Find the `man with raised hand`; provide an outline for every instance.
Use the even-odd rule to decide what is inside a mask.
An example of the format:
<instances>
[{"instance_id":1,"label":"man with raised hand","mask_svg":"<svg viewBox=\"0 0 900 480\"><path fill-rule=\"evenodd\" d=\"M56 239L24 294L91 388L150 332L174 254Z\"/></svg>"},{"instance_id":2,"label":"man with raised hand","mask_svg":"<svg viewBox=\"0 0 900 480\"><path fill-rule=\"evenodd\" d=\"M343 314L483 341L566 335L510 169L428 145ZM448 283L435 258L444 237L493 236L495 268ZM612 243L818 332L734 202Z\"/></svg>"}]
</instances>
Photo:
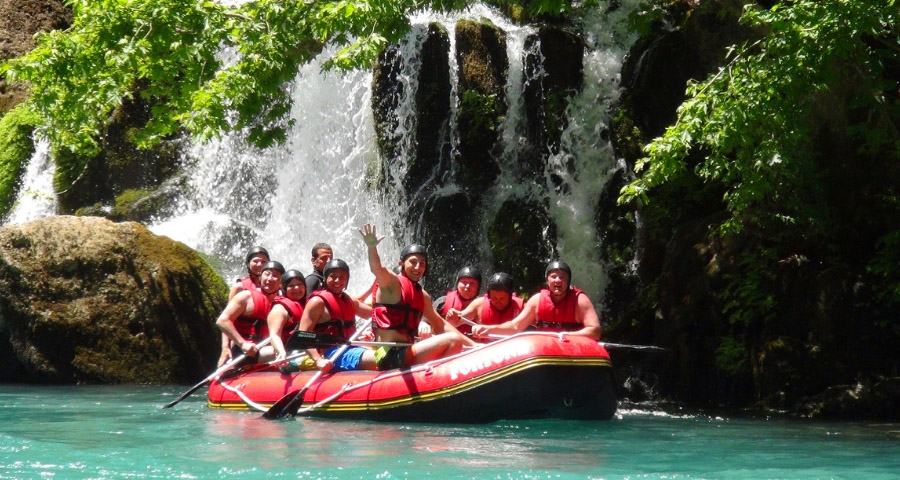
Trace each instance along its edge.
<instances>
[{"instance_id":1,"label":"man with raised hand","mask_svg":"<svg viewBox=\"0 0 900 480\"><path fill-rule=\"evenodd\" d=\"M377 341L413 343L420 323L423 319L431 326L434 336L407 347L380 347L375 351L376 363L379 370L398 368L421 363L460 352L464 345L474 345L474 342L461 334L434 310L431 297L418 283L426 274L428 258L427 251L423 246L413 243L403 248L400 257L400 273L396 274L383 266L376 247L384 238L378 238L374 225L366 224L359 231L367 247L369 266L378 284L373 312L373 321Z\"/></svg>"}]
</instances>

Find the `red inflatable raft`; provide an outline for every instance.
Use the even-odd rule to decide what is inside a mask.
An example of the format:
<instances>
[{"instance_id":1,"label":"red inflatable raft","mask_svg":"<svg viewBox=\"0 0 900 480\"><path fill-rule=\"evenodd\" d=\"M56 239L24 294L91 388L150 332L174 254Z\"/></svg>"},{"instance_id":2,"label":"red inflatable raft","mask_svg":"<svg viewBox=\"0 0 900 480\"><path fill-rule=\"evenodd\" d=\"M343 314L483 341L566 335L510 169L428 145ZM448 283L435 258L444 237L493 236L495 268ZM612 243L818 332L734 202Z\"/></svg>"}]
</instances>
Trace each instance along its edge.
<instances>
[{"instance_id":1,"label":"red inflatable raft","mask_svg":"<svg viewBox=\"0 0 900 480\"><path fill-rule=\"evenodd\" d=\"M444 422L489 422L501 419L548 417L571 419L611 419L617 407L613 369L606 349L591 338L565 335L561 340L557 333L525 332L453 356L406 368L382 372L370 371L342 372L323 376L305 392L301 413L309 416L387 421ZM208 392L209 407L248 410L248 399L258 408L268 408L286 394L302 388L315 372L281 373L271 367L252 366L239 374L212 384Z\"/></svg>"}]
</instances>

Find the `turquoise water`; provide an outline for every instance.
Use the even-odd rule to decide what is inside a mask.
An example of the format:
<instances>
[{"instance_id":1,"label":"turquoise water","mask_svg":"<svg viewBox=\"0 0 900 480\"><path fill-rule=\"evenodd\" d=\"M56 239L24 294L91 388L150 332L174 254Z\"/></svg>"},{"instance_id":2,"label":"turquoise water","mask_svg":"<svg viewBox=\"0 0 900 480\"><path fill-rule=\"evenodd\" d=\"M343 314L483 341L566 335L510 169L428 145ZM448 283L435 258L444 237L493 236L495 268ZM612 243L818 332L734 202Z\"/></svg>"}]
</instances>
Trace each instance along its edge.
<instances>
[{"instance_id":1,"label":"turquoise water","mask_svg":"<svg viewBox=\"0 0 900 480\"><path fill-rule=\"evenodd\" d=\"M306 419L267 422L254 413L207 409L203 389L171 409L160 409L187 387L40 387L0 385L0 478L33 479L238 478L383 479L412 478L571 479L728 479L797 478L900 479L900 424L842 423L728 418L668 413L649 407L624 409L610 422L580 422L553 420L503 421L487 425L406 425Z\"/></svg>"}]
</instances>

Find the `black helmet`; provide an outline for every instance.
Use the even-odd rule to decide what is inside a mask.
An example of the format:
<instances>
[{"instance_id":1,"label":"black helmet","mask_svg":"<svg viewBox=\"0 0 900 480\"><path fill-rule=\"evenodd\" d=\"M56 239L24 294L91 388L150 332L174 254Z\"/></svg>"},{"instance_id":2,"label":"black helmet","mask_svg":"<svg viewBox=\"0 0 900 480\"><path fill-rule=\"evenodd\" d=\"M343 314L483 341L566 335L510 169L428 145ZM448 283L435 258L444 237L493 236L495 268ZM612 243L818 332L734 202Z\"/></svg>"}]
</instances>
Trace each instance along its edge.
<instances>
[{"instance_id":1,"label":"black helmet","mask_svg":"<svg viewBox=\"0 0 900 480\"><path fill-rule=\"evenodd\" d=\"M283 274L281 282L282 288L285 288L291 281L295 279L299 279L305 284L305 277L303 273L298 270L294 269L290 269Z\"/></svg>"},{"instance_id":2,"label":"black helmet","mask_svg":"<svg viewBox=\"0 0 900 480\"><path fill-rule=\"evenodd\" d=\"M510 274L502 272L497 272L491 276L487 285L487 291L495 290L504 291L511 293L513 292L513 280Z\"/></svg>"},{"instance_id":3,"label":"black helmet","mask_svg":"<svg viewBox=\"0 0 900 480\"><path fill-rule=\"evenodd\" d=\"M323 277L327 278L329 274L333 270L345 270L348 275L348 280L350 273L350 269L347 263L340 259L331 259L323 268Z\"/></svg>"},{"instance_id":4,"label":"black helmet","mask_svg":"<svg viewBox=\"0 0 900 480\"><path fill-rule=\"evenodd\" d=\"M408 256L415 254L419 254L425 257L426 264L426 268L427 266L428 254L426 249L423 245L412 243L402 249L400 253L400 264L402 264ZM427 268L423 275L427 272ZM402 266L401 269L402 272Z\"/></svg>"},{"instance_id":5,"label":"black helmet","mask_svg":"<svg viewBox=\"0 0 900 480\"><path fill-rule=\"evenodd\" d=\"M415 243L411 243L402 249L400 253L400 262L404 261L409 255L416 254L420 254L424 256L427 260L428 255L425 247L419 244Z\"/></svg>"},{"instance_id":6,"label":"black helmet","mask_svg":"<svg viewBox=\"0 0 900 480\"><path fill-rule=\"evenodd\" d=\"M547 266L545 270L545 278L553 270L559 269L565 271L568 275L570 282L572 274L570 267L564 262L560 260L552 260Z\"/></svg>"},{"instance_id":7,"label":"black helmet","mask_svg":"<svg viewBox=\"0 0 900 480\"><path fill-rule=\"evenodd\" d=\"M245 257L245 265L248 265L250 261L253 257L257 255L262 254L269 258L270 256L268 252L264 247L260 246L252 246L249 250Z\"/></svg>"},{"instance_id":8,"label":"black helmet","mask_svg":"<svg viewBox=\"0 0 900 480\"><path fill-rule=\"evenodd\" d=\"M262 271L271 270L276 270L283 275L285 274L285 269L281 263L277 261L268 261L263 267Z\"/></svg>"},{"instance_id":9,"label":"black helmet","mask_svg":"<svg viewBox=\"0 0 900 480\"><path fill-rule=\"evenodd\" d=\"M472 278L476 279L480 286L482 282L482 275L480 271L477 267L466 266L459 270L456 276L457 283L461 278Z\"/></svg>"}]
</instances>

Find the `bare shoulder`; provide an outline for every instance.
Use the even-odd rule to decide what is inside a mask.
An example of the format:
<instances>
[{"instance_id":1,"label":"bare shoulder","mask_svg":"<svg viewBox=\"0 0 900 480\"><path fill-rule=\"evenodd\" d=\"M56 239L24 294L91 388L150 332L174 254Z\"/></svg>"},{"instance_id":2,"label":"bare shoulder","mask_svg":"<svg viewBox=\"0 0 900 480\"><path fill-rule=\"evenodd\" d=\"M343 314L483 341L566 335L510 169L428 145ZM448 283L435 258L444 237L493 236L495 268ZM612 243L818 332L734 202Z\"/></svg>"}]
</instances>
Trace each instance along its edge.
<instances>
[{"instance_id":1,"label":"bare shoulder","mask_svg":"<svg viewBox=\"0 0 900 480\"><path fill-rule=\"evenodd\" d=\"M584 307L589 307L593 308L593 304L587 294L583 293L578 295L577 300L579 306Z\"/></svg>"}]
</instances>

